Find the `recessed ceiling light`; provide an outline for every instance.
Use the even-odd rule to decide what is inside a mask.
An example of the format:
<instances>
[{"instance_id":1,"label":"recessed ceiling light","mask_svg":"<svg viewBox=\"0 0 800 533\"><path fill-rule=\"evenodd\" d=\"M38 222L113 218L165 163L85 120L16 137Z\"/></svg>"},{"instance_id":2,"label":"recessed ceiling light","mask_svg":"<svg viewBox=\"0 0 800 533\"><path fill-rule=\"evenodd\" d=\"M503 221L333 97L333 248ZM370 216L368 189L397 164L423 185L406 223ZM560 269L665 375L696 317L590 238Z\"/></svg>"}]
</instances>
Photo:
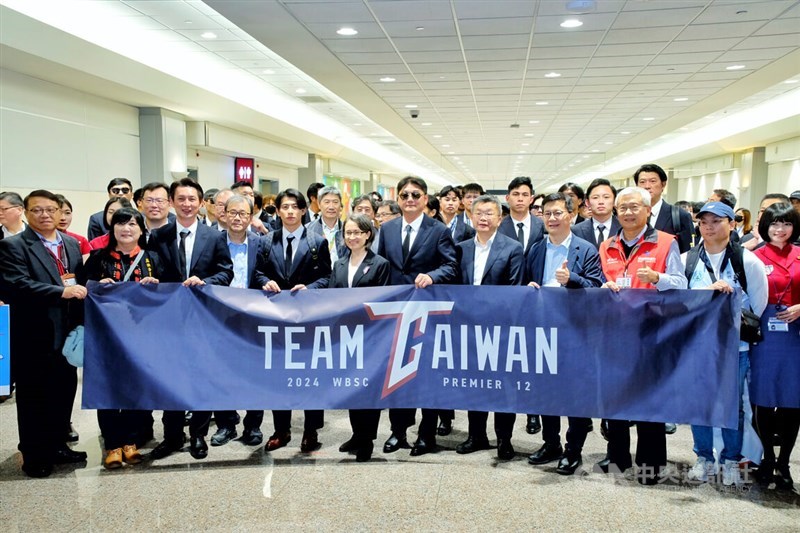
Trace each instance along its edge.
<instances>
[{"instance_id":1,"label":"recessed ceiling light","mask_svg":"<svg viewBox=\"0 0 800 533\"><path fill-rule=\"evenodd\" d=\"M521 146L528 146L531 144L527 143L521 143Z\"/></svg>"},{"instance_id":2,"label":"recessed ceiling light","mask_svg":"<svg viewBox=\"0 0 800 533\"><path fill-rule=\"evenodd\" d=\"M379 81L384 82L393 82L397 80L393 77L387 76L383 77L381 77Z\"/></svg>"},{"instance_id":3,"label":"recessed ceiling light","mask_svg":"<svg viewBox=\"0 0 800 533\"><path fill-rule=\"evenodd\" d=\"M726 70L732 71L744 69L745 67L745 65L731 65L727 67L726 66Z\"/></svg>"},{"instance_id":4,"label":"recessed ceiling light","mask_svg":"<svg viewBox=\"0 0 800 533\"><path fill-rule=\"evenodd\" d=\"M433 124L430 122L425 122L421 123L421 126L430 126Z\"/></svg>"},{"instance_id":5,"label":"recessed ceiling light","mask_svg":"<svg viewBox=\"0 0 800 533\"><path fill-rule=\"evenodd\" d=\"M438 134L437 135L433 135L434 138L442 138L442 135Z\"/></svg>"},{"instance_id":6,"label":"recessed ceiling light","mask_svg":"<svg viewBox=\"0 0 800 533\"><path fill-rule=\"evenodd\" d=\"M541 122L538 120L528 120L529 124L537 124Z\"/></svg>"},{"instance_id":7,"label":"recessed ceiling light","mask_svg":"<svg viewBox=\"0 0 800 533\"><path fill-rule=\"evenodd\" d=\"M607 141L603 144L609 145L613 145L613 142L611 141Z\"/></svg>"},{"instance_id":8,"label":"recessed ceiling light","mask_svg":"<svg viewBox=\"0 0 800 533\"><path fill-rule=\"evenodd\" d=\"M446 76L439 76L439 79L446 79Z\"/></svg>"},{"instance_id":9,"label":"recessed ceiling light","mask_svg":"<svg viewBox=\"0 0 800 533\"><path fill-rule=\"evenodd\" d=\"M303 88L299 88L295 90L295 93L300 94L304 94L308 91L307 90Z\"/></svg>"},{"instance_id":10,"label":"recessed ceiling light","mask_svg":"<svg viewBox=\"0 0 800 533\"><path fill-rule=\"evenodd\" d=\"M186 20L185 19L184 24L193 24L193 21L191 20Z\"/></svg>"},{"instance_id":11,"label":"recessed ceiling light","mask_svg":"<svg viewBox=\"0 0 800 533\"><path fill-rule=\"evenodd\" d=\"M597 153L601 151L597 149L593 149L592 151L593 153Z\"/></svg>"},{"instance_id":12,"label":"recessed ceiling light","mask_svg":"<svg viewBox=\"0 0 800 533\"><path fill-rule=\"evenodd\" d=\"M532 137L535 135L532 133L525 133L524 136L527 137Z\"/></svg>"},{"instance_id":13,"label":"recessed ceiling light","mask_svg":"<svg viewBox=\"0 0 800 533\"><path fill-rule=\"evenodd\" d=\"M556 78L561 76L561 74L556 72L552 72L545 74L544 77L549 78Z\"/></svg>"},{"instance_id":14,"label":"recessed ceiling light","mask_svg":"<svg viewBox=\"0 0 800 533\"><path fill-rule=\"evenodd\" d=\"M677 102L681 102L688 101L688 98L686 97L677 97L679 98L674 98L673 101Z\"/></svg>"},{"instance_id":15,"label":"recessed ceiling light","mask_svg":"<svg viewBox=\"0 0 800 533\"><path fill-rule=\"evenodd\" d=\"M358 31L353 28L347 27L343 27L336 31L336 33L342 36L353 36L359 33L358 32Z\"/></svg>"},{"instance_id":16,"label":"recessed ceiling light","mask_svg":"<svg viewBox=\"0 0 800 533\"><path fill-rule=\"evenodd\" d=\"M545 101L538 101L540 102L536 102L535 105L540 106L548 105L549 102Z\"/></svg>"},{"instance_id":17,"label":"recessed ceiling light","mask_svg":"<svg viewBox=\"0 0 800 533\"><path fill-rule=\"evenodd\" d=\"M518 153L523 154L527 153L526 151L522 150Z\"/></svg>"},{"instance_id":18,"label":"recessed ceiling light","mask_svg":"<svg viewBox=\"0 0 800 533\"><path fill-rule=\"evenodd\" d=\"M646 117L641 120L645 121L653 121L654 119L654 117Z\"/></svg>"},{"instance_id":19,"label":"recessed ceiling light","mask_svg":"<svg viewBox=\"0 0 800 533\"><path fill-rule=\"evenodd\" d=\"M455 153L454 151L453 151L446 152L450 155L455 154Z\"/></svg>"},{"instance_id":20,"label":"recessed ceiling light","mask_svg":"<svg viewBox=\"0 0 800 533\"><path fill-rule=\"evenodd\" d=\"M355 124L351 124L355 127L362 126L362 124L360 123L353 123Z\"/></svg>"},{"instance_id":21,"label":"recessed ceiling light","mask_svg":"<svg viewBox=\"0 0 800 533\"><path fill-rule=\"evenodd\" d=\"M787 80L783 83L790 84L794 84L799 82L800 80L794 79L789 79L791 80Z\"/></svg>"},{"instance_id":22,"label":"recessed ceiling light","mask_svg":"<svg viewBox=\"0 0 800 533\"><path fill-rule=\"evenodd\" d=\"M416 109L418 106L415 104L408 104L404 106L407 109Z\"/></svg>"},{"instance_id":23,"label":"recessed ceiling light","mask_svg":"<svg viewBox=\"0 0 800 533\"><path fill-rule=\"evenodd\" d=\"M444 148L448 148L451 146L448 144L442 144L444 145L440 145Z\"/></svg>"},{"instance_id":24,"label":"recessed ceiling light","mask_svg":"<svg viewBox=\"0 0 800 533\"><path fill-rule=\"evenodd\" d=\"M577 19L568 19L559 24L563 28L574 28L582 26L583 24L584 23Z\"/></svg>"},{"instance_id":25,"label":"recessed ceiling light","mask_svg":"<svg viewBox=\"0 0 800 533\"><path fill-rule=\"evenodd\" d=\"M270 69L266 69L262 71L262 74L269 75L275 74L275 71Z\"/></svg>"},{"instance_id":26,"label":"recessed ceiling light","mask_svg":"<svg viewBox=\"0 0 800 533\"><path fill-rule=\"evenodd\" d=\"M201 34L201 37L205 39L216 39L217 37L218 36L214 33L209 31Z\"/></svg>"},{"instance_id":27,"label":"recessed ceiling light","mask_svg":"<svg viewBox=\"0 0 800 533\"><path fill-rule=\"evenodd\" d=\"M621 132L622 135L628 135L632 132L626 131Z\"/></svg>"}]
</instances>

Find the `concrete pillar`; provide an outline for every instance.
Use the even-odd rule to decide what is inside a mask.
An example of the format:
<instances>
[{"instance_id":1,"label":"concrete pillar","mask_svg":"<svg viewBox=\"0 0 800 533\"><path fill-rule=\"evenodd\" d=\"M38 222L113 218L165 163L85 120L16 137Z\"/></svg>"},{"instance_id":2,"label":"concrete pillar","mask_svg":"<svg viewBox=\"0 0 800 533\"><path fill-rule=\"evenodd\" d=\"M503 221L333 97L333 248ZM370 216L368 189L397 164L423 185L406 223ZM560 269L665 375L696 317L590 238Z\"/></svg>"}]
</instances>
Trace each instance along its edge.
<instances>
[{"instance_id":1,"label":"concrete pillar","mask_svg":"<svg viewBox=\"0 0 800 533\"><path fill-rule=\"evenodd\" d=\"M175 179L186 175L187 164L186 123L182 116L169 110L158 108L140 108L139 113L140 135L140 153L141 183L145 184L154 181L162 181L170 184Z\"/></svg>"}]
</instances>

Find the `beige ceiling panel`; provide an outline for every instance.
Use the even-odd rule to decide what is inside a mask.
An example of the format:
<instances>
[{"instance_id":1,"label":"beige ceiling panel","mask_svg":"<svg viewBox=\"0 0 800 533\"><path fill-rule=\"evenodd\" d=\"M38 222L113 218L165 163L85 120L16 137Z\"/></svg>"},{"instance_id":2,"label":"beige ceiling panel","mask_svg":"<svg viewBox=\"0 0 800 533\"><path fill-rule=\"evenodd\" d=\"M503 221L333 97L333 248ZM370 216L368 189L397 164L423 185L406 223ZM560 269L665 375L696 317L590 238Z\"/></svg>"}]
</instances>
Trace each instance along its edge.
<instances>
[{"instance_id":1,"label":"beige ceiling panel","mask_svg":"<svg viewBox=\"0 0 800 533\"><path fill-rule=\"evenodd\" d=\"M465 70L459 73L452 73L442 74L438 72L426 73L415 72L415 75L418 80L426 84L431 83L467 82L467 75Z\"/></svg>"},{"instance_id":2,"label":"beige ceiling panel","mask_svg":"<svg viewBox=\"0 0 800 533\"><path fill-rule=\"evenodd\" d=\"M412 52L429 52L452 50L458 51L460 48L457 37L418 37L416 38L403 38L393 39L393 43L401 53Z\"/></svg>"},{"instance_id":3,"label":"beige ceiling panel","mask_svg":"<svg viewBox=\"0 0 800 533\"><path fill-rule=\"evenodd\" d=\"M619 76L635 76L641 71L641 67L618 67L616 68L587 68L583 74L584 78L610 77Z\"/></svg>"},{"instance_id":4,"label":"beige ceiling panel","mask_svg":"<svg viewBox=\"0 0 800 533\"><path fill-rule=\"evenodd\" d=\"M528 17L523 16L516 18L495 18L473 19L459 19L459 29L462 37L520 34L529 35L533 22L533 17ZM505 12L501 12L505 16Z\"/></svg>"},{"instance_id":5,"label":"beige ceiling panel","mask_svg":"<svg viewBox=\"0 0 800 533\"><path fill-rule=\"evenodd\" d=\"M535 29L537 33L552 35L552 34L575 35L585 32L605 31L611 25L615 19L617 13L588 13L590 14L573 15L568 17L560 16L538 16ZM584 24L579 28L563 28L559 25L567 18L577 18Z\"/></svg>"},{"instance_id":6,"label":"beige ceiling panel","mask_svg":"<svg viewBox=\"0 0 800 533\"><path fill-rule=\"evenodd\" d=\"M372 1L369 3L370 7L381 21L391 22L398 21L408 21L416 23L421 26L425 26L424 22L430 20L452 20L452 15L449 3L445 1L415 0L394 0L390 1Z\"/></svg>"},{"instance_id":7,"label":"beige ceiling panel","mask_svg":"<svg viewBox=\"0 0 800 533\"><path fill-rule=\"evenodd\" d=\"M177 30L177 33L191 40L199 42L206 42L209 40L200 36L208 30L196 29ZM228 30L221 28L214 30L216 37L215 42L224 41L236 41L241 39Z\"/></svg>"},{"instance_id":8,"label":"beige ceiling panel","mask_svg":"<svg viewBox=\"0 0 800 533\"><path fill-rule=\"evenodd\" d=\"M470 72L492 72L515 71L523 72L525 64L524 61L476 61L469 63Z\"/></svg>"},{"instance_id":9,"label":"beige ceiling panel","mask_svg":"<svg viewBox=\"0 0 800 533\"><path fill-rule=\"evenodd\" d=\"M207 40L200 43L207 50L219 53L223 57L229 58L225 53L233 53L235 54L248 53L259 56L259 58L264 56L261 52L255 50L250 42L238 40L236 41L225 41ZM234 56L237 59L245 59L245 57L238 57Z\"/></svg>"},{"instance_id":10,"label":"beige ceiling panel","mask_svg":"<svg viewBox=\"0 0 800 533\"><path fill-rule=\"evenodd\" d=\"M347 40L356 41L364 39L379 38L385 38L385 34L380 25L373 22L362 22L357 25L358 35L353 37L339 36L336 32L344 25L341 23L337 23L330 21L319 23L312 23L306 24L306 28L314 34L319 40Z\"/></svg>"},{"instance_id":11,"label":"beige ceiling panel","mask_svg":"<svg viewBox=\"0 0 800 533\"><path fill-rule=\"evenodd\" d=\"M414 38L423 36L430 37L443 37L456 35L456 28L451 18L438 20L428 18L423 21L407 21L389 22L382 20L383 26L385 30L391 38ZM423 30L418 30L421 26Z\"/></svg>"},{"instance_id":12,"label":"beige ceiling panel","mask_svg":"<svg viewBox=\"0 0 800 533\"><path fill-rule=\"evenodd\" d=\"M405 67L398 62L400 58L393 50L392 52L370 53L365 52L359 53L343 53L337 54L338 59L355 70L360 65L368 65L381 67L385 65L388 68L392 68L392 72L398 72L398 65L402 66L402 70L405 71Z\"/></svg>"},{"instance_id":13,"label":"beige ceiling panel","mask_svg":"<svg viewBox=\"0 0 800 533\"><path fill-rule=\"evenodd\" d=\"M496 49L523 48L527 47L529 40L529 34L525 33L517 34L486 35L478 36L466 36L462 37L463 46L465 50L479 50Z\"/></svg>"},{"instance_id":14,"label":"beige ceiling panel","mask_svg":"<svg viewBox=\"0 0 800 533\"><path fill-rule=\"evenodd\" d=\"M493 71L471 71L471 78L473 82L492 81L501 81L512 87L518 86L522 79L523 72L522 68L517 70Z\"/></svg>"},{"instance_id":15,"label":"beige ceiling panel","mask_svg":"<svg viewBox=\"0 0 800 533\"><path fill-rule=\"evenodd\" d=\"M546 46L537 46L531 50L531 59L568 59L575 58L585 60L593 55L596 46L562 46L558 47Z\"/></svg>"},{"instance_id":16,"label":"beige ceiling panel","mask_svg":"<svg viewBox=\"0 0 800 533\"><path fill-rule=\"evenodd\" d=\"M447 75L449 73L461 73L465 72L465 67L463 63L453 62L449 62L445 63L420 63L409 66L415 74L420 73L435 73Z\"/></svg>"},{"instance_id":17,"label":"beige ceiling panel","mask_svg":"<svg viewBox=\"0 0 800 533\"><path fill-rule=\"evenodd\" d=\"M363 2L305 2L303 3L284 3L285 8L304 24L319 23L341 23L357 29L358 23L373 22L374 18Z\"/></svg>"},{"instance_id":18,"label":"beige ceiling panel","mask_svg":"<svg viewBox=\"0 0 800 533\"><path fill-rule=\"evenodd\" d=\"M650 63L654 57L653 55L632 55L628 56L592 57L587 66L593 68L623 67L644 66Z\"/></svg>"},{"instance_id":19,"label":"beige ceiling panel","mask_svg":"<svg viewBox=\"0 0 800 533\"><path fill-rule=\"evenodd\" d=\"M532 73L529 72L526 77L525 84L526 88L530 88L545 89L558 87L561 88L570 88L575 86L576 80L580 75L581 71L569 71L569 73L564 73L560 78L546 78L543 76L536 76Z\"/></svg>"},{"instance_id":20,"label":"beige ceiling panel","mask_svg":"<svg viewBox=\"0 0 800 533\"><path fill-rule=\"evenodd\" d=\"M581 79L581 84L589 86L596 85L606 85L608 84L625 85L633 81L634 77L632 76L605 76L601 77L590 77Z\"/></svg>"},{"instance_id":21,"label":"beige ceiling panel","mask_svg":"<svg viewBox=\"0 0 800 533\"><path fill-rule=\"evenodd\" d=\"M563 46L567 47L593 45L592 46L599 44L605 33L604 31L580 31L582 32L558 33L534 33L533 44L534 47L559 47Z\"/></svg>"},{"instance_id":22,"label":"beige ceiling panel","mask_svg":"<svg viewBox=\"0 0 800 533\"><path fill-rule=\"evenodd\" d=\"M652 8L660 8L649 11L628 11L620 13L614 22L612 29L647 29L657 27L672 26L684 26L692 22L695 17L702 12L702 7L698 6L682 8L668 9L661 9L661 2L651 2Z\"/></svg>"},{"instance_id":23,"label":"beige ceiling panel","mask_svg":"<svg viewBox=\"0 0 800 533\"><path fill-rule=\"evenodd\" d=\"M432 51L421 51L403 52L402 57L409 63L428 63L451 62L460 62L464 60L460 50L444 51Z\"/></svg>"},{"instance_id":24,"label":"beige ceiling panel","mask_svg":"<svg viewBox=\"0 0 800 533\"><path fill-rule=\"evenodd\" d=\"M691 53L712 52L720 52L728 50L737 45L741 39L737 38L729 38L725 39L713 39L683 40L672 42L665 48L663 53L667 55Z\"/></svg>"},{"instance_id":25,"label":"beige ceiling panel","mask_svg":"<svg viewBox=\"0 0 800 533\"><path fill-rule=\"evenodd\" d=\"M696 22L698 24L729 22L762 21L770 20L780 15L791 6L797 3L793 0L768 0L757 2L720 2L710 6L699 16Z\"/></svg>"},{"instance_id":26,"label":"beige ceiling panel","mask_svg":"<svg viewBox=\"0 0 800 533\"><path fill-rule=\"evenodd\" d=\"M769 22L753 34L754 36L777 35L785 34L796 35L800 26L800 18L795 16L791 18L783 18Z\"/></svg>"},{"instance_id":27,"label":"beige ceiling panel","mask_svg":"<svg viewBox=\"0 0 800 533\"><path fill-rule=\"evenodd\" d=\"M736 75L739 77L749 74L771 62L768 60L751 60L746 62L746 64L742 63L737 63L737 65L744 64L745 68L740 70L730 71L726 70L727 67L732 66L732 63L728 61L719 61L706 66L700 72L724 72Z\"/></svg>"},{"instance_id":28,"label":"beige ceiling panel","mask_svg":"<svg viewBox=\"0 0 800 533\"><path fill-rule=\"evenodd\" d=\"M694 51L696 52L678 53L669 53L661 54L655 57L652 62L653 65L680 65L705 64L716 60L720 56L720 51Z\"/></svg>"},{"instance_id":29,"label":"beige ceiling panel","mask_svg":"<svg viewBox=\"0 0 800 533\"><path fill-rule=\"evenodd\" d=\"M528 63L528 70L541 70L549 72L554 71L561 72L566 69L582 69L587 66L588 58L574 58L552 59L539 58L534 56L533 55Z\"/></svg>"},{"instance_id":30,"label":"beige ceiling panel","mask_svg":"<svg viewBox=\"0 0 800 533\"><path fill-rule=\"evenodd\" d=\"M682 26L670 26L666 27L659 27L649 28L645 30L635 29L622 29L609 31L602 43L605 45L625 44L652 43L666 43L674 39L680 33L683 28Z\"/></svg>"},{"instance_id":31,"label":"beige ceiling panel","mask_svg":"<svg viewBox=\"0 0 800 533\"><path fill-rule=\"evenodd\" d=\"M725 62L730 64L761 60L774 60L792 52L797 48L789 47L781 47L779 48L759 49L737 50L724 53L716 59L720 62ZM800 20L797 20L798 24L800 24Z\"/></svg>"},{"instance_id":32,"label":"beige ceiling panel","mask_svg":"<svg viewBox=\"0 0 800 533\"><path fill-rule=\"evenodd\" d=\"M465 50L465 54L468 62L477 61L508 60L525 60L527 56L527 48L509 48L505 49L481 50Z\"/></svg>"},{"instance_id":33,"label":"beige ceiling panel","mask_svg":"<svg viewBox=\"0 0 800 533\"><path fill-rule=\"evenodd\" d=\"M686 79L697 71L703 65L681 65L683 66L677 67L672 71L666 72L663 66L659 66L645 67L637 77L637 81L642 79L644 76L649 82L651 77L655 76L659 82L668 83L679 83Z\"/></svg>"},{"instance_id":34,"label":"beige ceiling panel","mask_svg":"<svg viewBox=\"0 0 800 533\"><path fill-rule=\"evenodd\" d=\"M336 54L351 52L367 52L371 53L380 52L393 52L394 50L389 40L384 38L370 38L362 39L340 38L338 39L322 39L322 43L330 50Z\"/></svg>"},{"instance_id":35,"label":"beige ceiling panel","mask_svg":"<svg viewBox=\"0 0 800 533\"><path fill-rule=\"evenodd\" d=\"M690 26L683 31L677 40L723 39L728 38L740 38L749 35L758 29L764 23L759 21L741 22L709 24L697 24Z\"/></svg>"},{"instance_id":36,"label":"beige ceiling panel","mask_svg":"<svg viewBox=\"0 0 800 533\"><path fill-rule=\"evenodd\" d=\"M800 47L800 31L794 34L750 37L742 41L732 49L736 50L761 48Z\"/></svg>"},{"instance_id":37,"label":"beige ceiling panel","mask_svg":"<svg viewBox=\"0 0 800 533\"><path fill-rule=\"evenodd\" d=\"M641 42L634 44L609 44L604 42L597 50L594 54L595 57L617 56L640 55L653 55L658 54L662 49L665 43L657 42Z\"/></svg>"}]
</instances>

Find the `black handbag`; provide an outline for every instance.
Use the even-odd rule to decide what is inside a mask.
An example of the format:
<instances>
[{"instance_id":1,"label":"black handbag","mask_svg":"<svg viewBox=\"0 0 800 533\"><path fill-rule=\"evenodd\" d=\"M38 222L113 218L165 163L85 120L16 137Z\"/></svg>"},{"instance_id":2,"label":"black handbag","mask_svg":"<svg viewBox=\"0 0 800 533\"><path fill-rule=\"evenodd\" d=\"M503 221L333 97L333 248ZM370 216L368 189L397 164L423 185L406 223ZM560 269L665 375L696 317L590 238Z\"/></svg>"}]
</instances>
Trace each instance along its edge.
<instances>
[{"instance_id":1,"label":"black handbag","mask_svg":"<svg viewBox=\"0 0 800 533\"><path fill-rule=\"evenodd\" d=\"M763 336L760 318L750 310L743 310L741 315L740 338L743 341L751 344L763 341Z\"/></svg>"}]
</instances>

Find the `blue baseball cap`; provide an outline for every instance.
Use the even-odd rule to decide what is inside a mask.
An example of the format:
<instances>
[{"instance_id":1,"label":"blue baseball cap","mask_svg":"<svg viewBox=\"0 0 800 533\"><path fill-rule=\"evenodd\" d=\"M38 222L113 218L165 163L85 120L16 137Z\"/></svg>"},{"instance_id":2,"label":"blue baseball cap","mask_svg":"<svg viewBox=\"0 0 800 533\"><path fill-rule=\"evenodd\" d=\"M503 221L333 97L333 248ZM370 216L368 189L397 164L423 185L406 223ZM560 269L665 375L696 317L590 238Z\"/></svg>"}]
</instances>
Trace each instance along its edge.
<instances>
[{"instance_id":1,"label":"blue baseball cap","mask_svg":"<svg viewBox=\"0 0 800 533\"><path fill-rule=\"evenodd\" d=\"M729 206L721 202L707 202L698 213L698 217L705 213L711 213L717 216L721 217L725 217L731 220L734 220L735 216L733 209Z\"/></svg>"}]
</instances>

